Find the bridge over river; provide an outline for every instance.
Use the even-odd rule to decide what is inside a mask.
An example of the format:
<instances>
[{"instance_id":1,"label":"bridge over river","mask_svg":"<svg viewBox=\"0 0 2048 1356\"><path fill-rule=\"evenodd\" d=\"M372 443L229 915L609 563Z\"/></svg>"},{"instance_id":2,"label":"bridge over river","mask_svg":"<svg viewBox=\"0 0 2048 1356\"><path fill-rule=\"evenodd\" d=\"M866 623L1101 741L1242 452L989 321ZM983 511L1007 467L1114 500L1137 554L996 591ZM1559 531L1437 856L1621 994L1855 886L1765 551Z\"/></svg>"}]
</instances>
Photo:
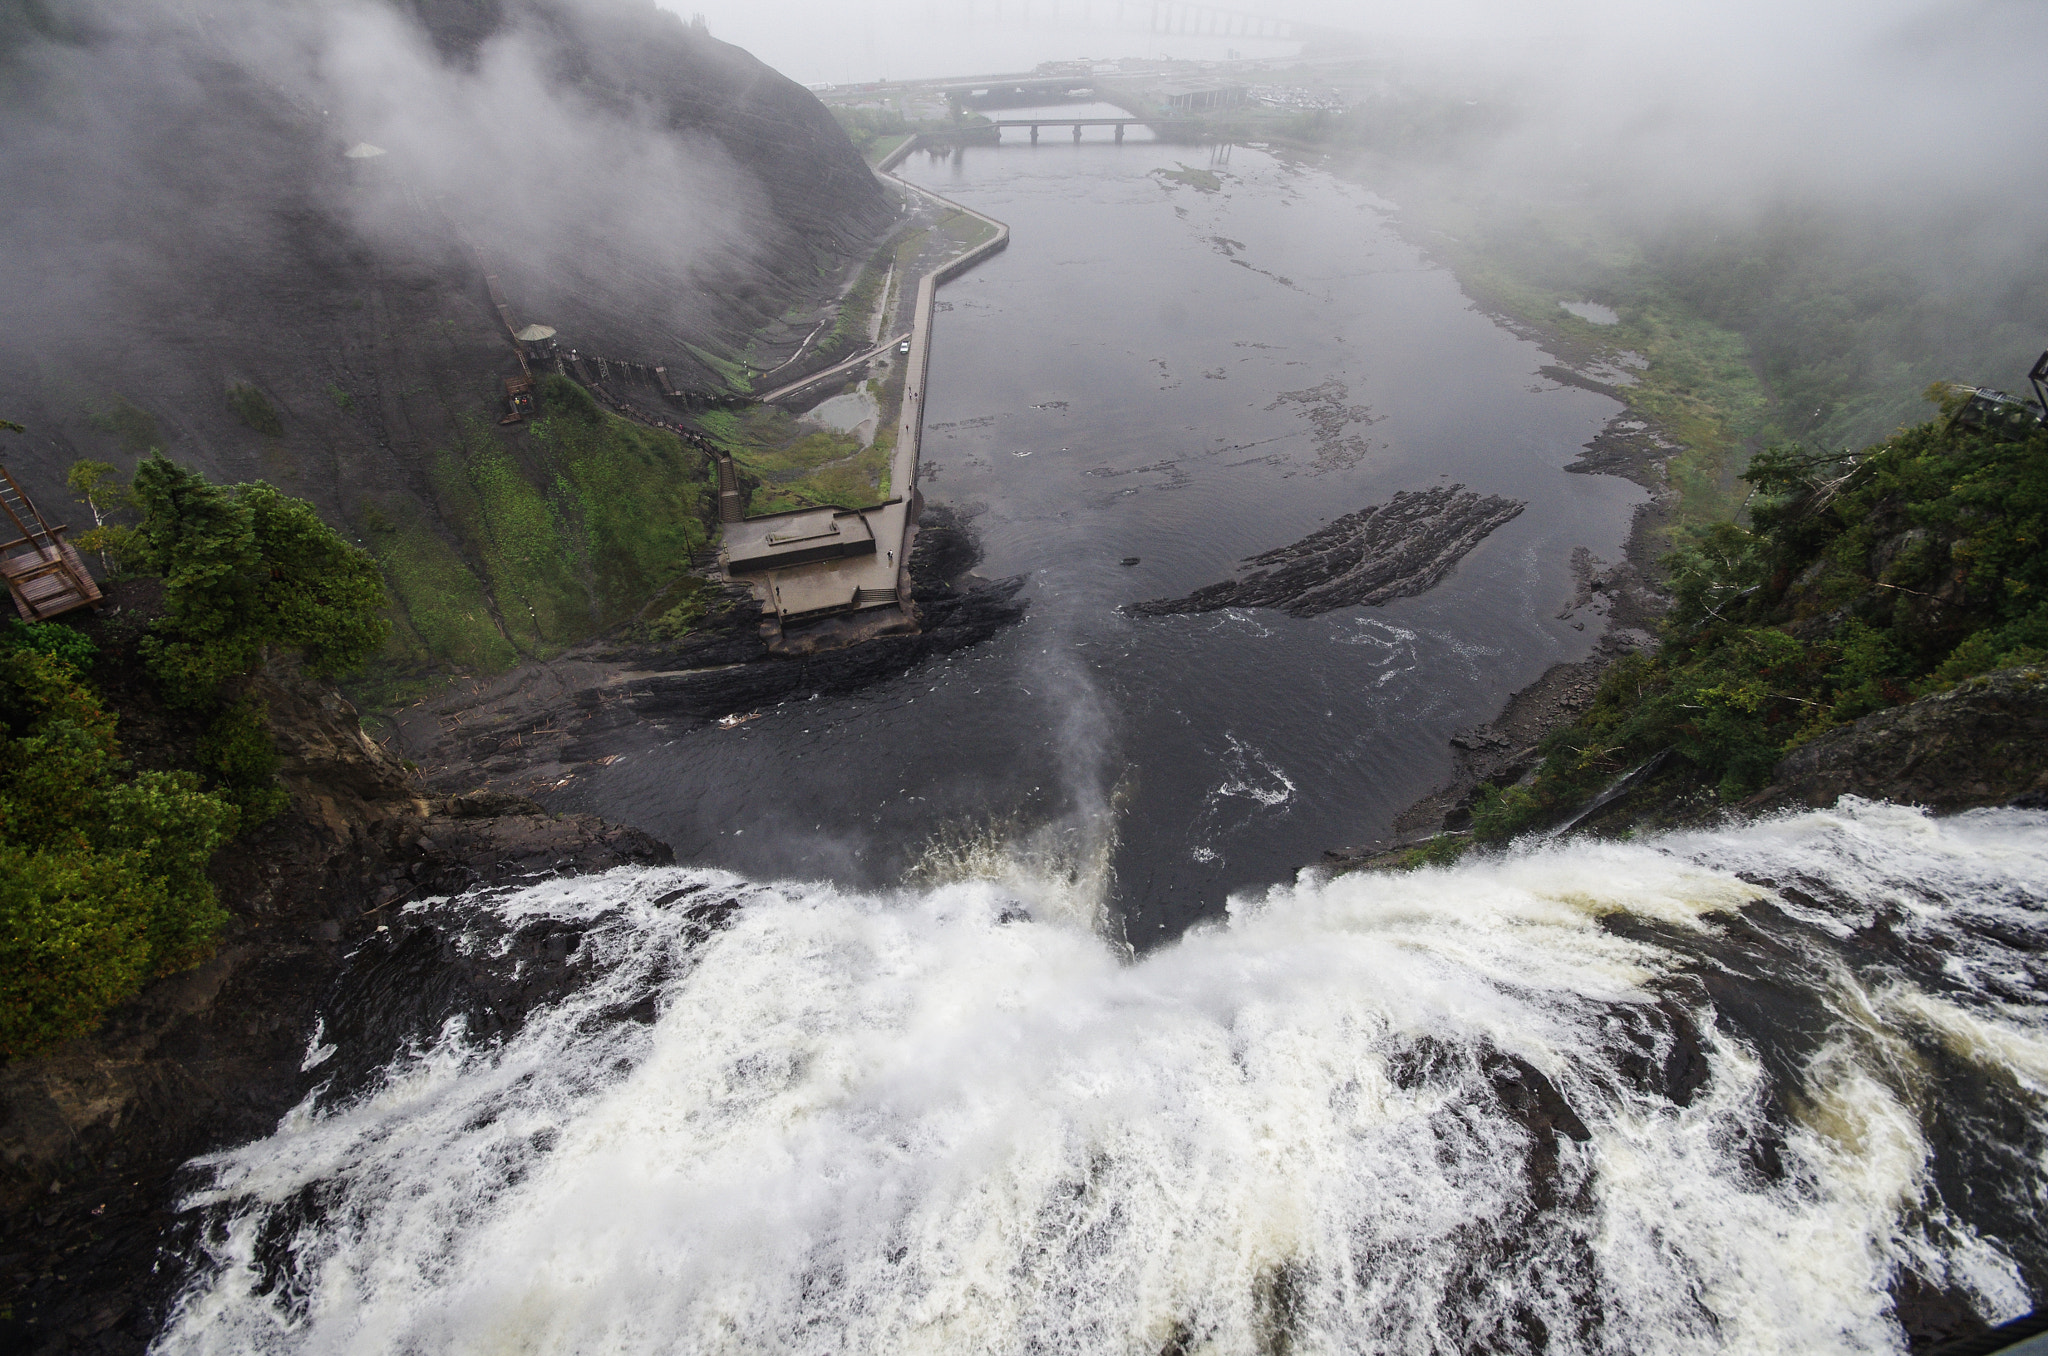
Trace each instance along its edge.
<instances>
[{"instance_id":1,"label":"bridge over river","mask_svg":"<svg viewBox=\"0 0 2048 1356\"><path fill-rule=\"evenodd\" d=\"M1114 127L1116 142L1124 141L1125 129L1132 126L1146 127L1160 134L1184 128L1193 129L1200 125L1193 120L1132 117L1075 117L1039 116L1022 119L999 119L994 122L998 142L1004 129L1028 128L1032 143L1038 142L1041 127L1072 127L1075 142L1081 139L1083 129L1089 127Z\"/></svg>"}]
</instances>

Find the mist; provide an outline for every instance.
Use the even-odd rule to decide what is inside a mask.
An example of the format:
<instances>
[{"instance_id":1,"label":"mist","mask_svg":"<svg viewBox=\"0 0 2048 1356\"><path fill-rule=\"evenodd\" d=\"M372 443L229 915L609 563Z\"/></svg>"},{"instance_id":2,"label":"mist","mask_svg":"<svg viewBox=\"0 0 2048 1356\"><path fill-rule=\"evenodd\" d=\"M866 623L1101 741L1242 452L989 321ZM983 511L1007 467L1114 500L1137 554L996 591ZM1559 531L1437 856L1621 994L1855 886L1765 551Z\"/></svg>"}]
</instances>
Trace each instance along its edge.
<instances>
[{"instance_id":1,"label":"mist","mask_svg":"<svg viewBox=\"0 0 2048 1356\"><path fill-rule=\"evenodd\" d=\"M560 78L544 34L524 25L485 40L467 62L449 60L419 26L390 6L357 3L289 9L227 0L170 13L87 1L62 8L75 43L33 38L16 48L12 65L21 136L0 152L0 170L12 186L5 285L43 324L106 323L130 287L153 289L194 273L193 246L228 245L240 271L289 266L306 243L295 209L330 216L389 259L444 247L450 228L568 289L622 260L674 277L708 261L745 262L768 233L766 203L714 140L662 126L652 108L616 98L609 106ZM383 152L350 161L338 153L351 145ZM202 221L211 241L188 239Z\"/></svg>"}]
</instances>

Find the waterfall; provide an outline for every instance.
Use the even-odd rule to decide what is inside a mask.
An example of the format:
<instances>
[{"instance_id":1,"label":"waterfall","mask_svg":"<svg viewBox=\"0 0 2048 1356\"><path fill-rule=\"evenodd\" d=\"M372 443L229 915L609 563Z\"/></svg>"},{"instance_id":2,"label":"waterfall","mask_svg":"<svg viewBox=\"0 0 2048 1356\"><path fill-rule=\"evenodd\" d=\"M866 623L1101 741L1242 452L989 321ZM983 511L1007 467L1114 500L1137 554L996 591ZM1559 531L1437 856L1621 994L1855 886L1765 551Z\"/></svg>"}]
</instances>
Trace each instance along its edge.
<instances>
[{"instance_id":1,"label":"waterfall","mask_svg":"<svg viewBox=\"0 0 2048 1356\"><path fill-rule=\"evenodd\" d=\"M1097 924L1099 877L1086 871L981 870L876 895L692 869L628 870L416 905L360 950L307 1052L323 1083L266 1138L200 1162L196 1264L160 1352L751 1352L1898 1351L1889 1288L1907 1271L1964 1296L1991 1322L2025 1311L2048 1275L2047 1120L2048 814L1998 810L1936 820L1911 809L1846 801L1835 810L1639 841L1530 844L1448 868L1301 880L1233 901L1227 917L1135 958Z\"/></svg>"}]
</instances>

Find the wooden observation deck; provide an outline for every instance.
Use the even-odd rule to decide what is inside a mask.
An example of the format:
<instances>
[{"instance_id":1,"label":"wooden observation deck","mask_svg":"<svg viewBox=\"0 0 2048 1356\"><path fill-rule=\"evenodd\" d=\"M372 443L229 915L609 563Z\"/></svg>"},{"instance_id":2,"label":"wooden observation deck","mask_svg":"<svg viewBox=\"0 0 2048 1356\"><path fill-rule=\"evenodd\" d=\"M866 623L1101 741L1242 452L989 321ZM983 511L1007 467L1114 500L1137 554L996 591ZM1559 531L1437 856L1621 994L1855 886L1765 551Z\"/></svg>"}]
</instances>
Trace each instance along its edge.
<instances>
[{"instance_id":1,"label":"wooden observation deck","mask_svg":"<svg viewBox=\"0 0 2048 1356\"><path fill-rule=\"evenodd\" d=\"M0 568L21 618L28 622L42 621L86 606L97 606L103 597L74 548L62 539L66 526L49 526L4 467L0 467L0 534L10 526L21 535L0 545Z\"/></svg>"}]
</instances>

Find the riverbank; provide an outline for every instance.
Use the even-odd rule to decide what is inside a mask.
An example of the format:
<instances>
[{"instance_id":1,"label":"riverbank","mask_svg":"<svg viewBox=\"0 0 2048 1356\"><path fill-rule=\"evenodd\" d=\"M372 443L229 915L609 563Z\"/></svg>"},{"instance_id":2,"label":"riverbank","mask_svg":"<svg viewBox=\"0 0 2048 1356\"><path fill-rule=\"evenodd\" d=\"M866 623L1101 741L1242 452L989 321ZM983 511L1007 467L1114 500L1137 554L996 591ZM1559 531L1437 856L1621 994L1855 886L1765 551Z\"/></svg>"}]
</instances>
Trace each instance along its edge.
<instances>
[{"instance_id":1,"label":"riverbank","mask_svg":"<svg viewBox=\"0 0 2048 1356\"><path fill-rule=\"evenodd\" d=\"M1024 617L1023 578L985 579L973 573L981 555L966 521L943 506L925 509L906 563L918 629L871 636L850 634L808 651L771 651L758 600L744 587L728 586L705 598L703 615L681 636L666 639L643 629L591 643L548 663L528 665L396 713L389 719L394 751L422 768L422 786L439 791L478 788L519 795L552 795L631 756L648 734L668 737L728 719L738 724L779 702L812 695L844 695L900 674L916 663L979 644Z\"/></svg>"},{"instance_id":2,"label":"riverbank","mask_svg":"<svg viewBox=\"0 0 2048 1356\"><path fill-rule=\"evenodd\" d=\"M195 1221L176 1210L190 1158L266 1134L330 1072L317 1056L316 1017L331 1007L349 955L382 934L413 899L520 881L673 861L670 848L645 834L585 815L556 815L523 798L485 793L437 794L363 733L354 709L334 688L273 667L248 681L248 695L265 703L289 804L278 816L223 848L209 872L230 919L211 960L153 983L111 1013L96 1031L0 1069L0 1350L140 1353L157 1333L183 1272L176 1263ZM152 607L146 582L110 585L108 612L78 625L112 654L105 627L132 628ZM151 712L116 705L125 755L147 768L168 756L152 742ZM133 693L138 685L104 671L97 678L109 693Z\"/></svg>"}]
</instances>

